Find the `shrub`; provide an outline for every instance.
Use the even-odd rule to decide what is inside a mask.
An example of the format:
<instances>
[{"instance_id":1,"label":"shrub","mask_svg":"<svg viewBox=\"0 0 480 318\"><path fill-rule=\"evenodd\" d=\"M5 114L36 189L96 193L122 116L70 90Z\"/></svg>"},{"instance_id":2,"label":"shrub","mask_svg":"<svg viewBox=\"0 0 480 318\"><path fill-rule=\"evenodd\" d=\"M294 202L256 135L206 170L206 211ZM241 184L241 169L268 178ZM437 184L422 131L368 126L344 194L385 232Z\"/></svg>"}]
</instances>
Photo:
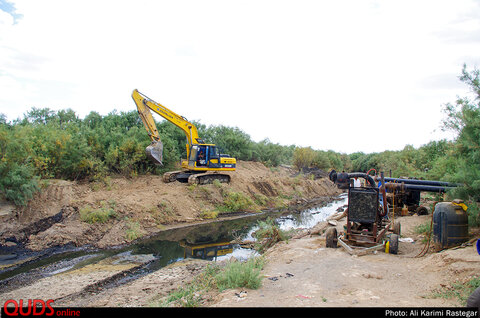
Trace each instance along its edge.
<instances>
[{"instance_id":1,"label":"shrub","mask_svg":"<svg viewBox=\"0 0 480 318\"><path fill-rule=\"evenodd\" d=\"M142 236L142 233L140 228L140 224L137 222L130 222L126 231L125 236L128 241L132 241Z\"/></svg>"},{"instance_id":2,"label":"shrub","mask_svg":"<svg viewBox=\"0 0 480 318\"><path fill-rule=\"evenodd\" d=\"M267 138L253 145L254 151L252 160L256 161L260 161L264 163L268 167L273 167L277 166L281 164L290 164L292 161L293 153L296 146L284 146L270 142Z\"/></svg>"},{"instance_id":3,"label":"shrub","mask_svg":"<svg viewBox=\"0 0 480 318\"><path fill-rule=\"evenodd\" d=\"M269 218L267 220L258 222L257 225L259 229L255 231L253 235L257 240L256 245L255 243L255 248L258 252L262 253L279 241L288 241L289 237L288 233L280 229L273 219Z\"/></svg>"},{"instance_id":4,"label":"shrub","mask_svg":"<svg viewBox=\"0 0 480 318\"><path fill-rule=\"evenodd\" d=\"M162 306L167 306L172 304L183 307L196 307L200 306L203 299L202 292L207 292L212 289L216 288L215 275L220 272L220 267L215 264L210 264L206 266L203 272L196 276L193 281L189 282L186 286L181 287L169 294L165 301L158 303Z\"/></svg>"},{"instance_id":5,"label":"shrub","mask_svg":"<svg viewBox=\"0 0 480 318\"><path fill-rule=\"evenodd\" d=\"M269 202L268 197L265 196L265 195L257 193L255 193L254 196L255 200L254 200L257 205L264 206Z\"/></svg>"},{"instance_id":6,"label":"shrub","mask_svg":"<svg viewBox=\"0 0 480 318\"><path fill-rule=\"evenodd\" d=\"M221 187L222 189L222 184L218 179L214 179L213 184L215 187L220 189Z\"/></svg>"},{"instance_id":7,"label":"shrub","mask_svg":"<svg viewBox=\"0 0 480 318\"><path fill-rule=\"evenodd\" d=\"M314 150L310 147L306 147L302 148L298 147L294 150L293 157L293 164L300 172L304 167L308 167L312 166L315 156L316 155Z\"/></svg>"},{"instance_id":8,"label":"shrub","mask_svg":"<svg viewBox=\"0 0 480 318\"><path fill-rule=\"evenodd\" d=\"M204 219L215 219L217 218L219 213L218 211L210 210L205 210L200 213L200 217Z\"/></svg>"},{"instance_id":9,"label":"shrub","mask_svg":"<svg viewBox=\"0 0 480 318\"><path fill-rule=\"evenodd\" d=\"M242 193L238 192L229 191L224 194L224 201L223 205L218 208L221 212L232 212L247 211L251 209L254 203L249 197Z\"/></svg>"},{"instance_id":10,"label":"shrub","mask_svg":"<svg viewBox=\"0 0 480 318\"><path fill-rule=\"evenodd\" d=\"M211 126L205 129L198 127L201 134L205 140L209 140L215 143L223 151L222 153L228 154L240 160L251 160L253 155L254 142L251 140L250 136L237 127L228 127L221 125L217 126Z\"/></svg>"},{"instance_id":11,"label":"shrub","mask_svg":"<svg viewBox=\"0 0 480 318\"><path fill-rule=\"evenodd\" d=\"M264 266L265 262L262 257L250 258L245 262L241 262L236 260L228 262L224 267L214 264L207 265L203 272L196 276L192 281L172 292L164 299L151 304L153 306L169 306L196 307L200 306L208 297L207 293L211 290L216 288L222 291L231 288L240 288L244 287L252 289L256 289L261 286L262 276L260 273Z\"/></svg>"},{"instance_id":12,"label":"shrub","mask_svg":"<svg viewBox=\"0 0 480 318\"><path fill-rule=\"evenodd\" d=\"M33 176L33 169L29 166L21 166L14 163L11 168L1 162L0 167L0 190L6 199L15 203L15 205L22 206L26 205L29 200L32 199L34 194L39 191L38 178Z\"/></svg>"},{"instance_id":13,"label":"shrub","mask_svg":"<svg viewBox=\"0 0 480 318\"><path fill-rule=\"evenodd\" d=\"M415 226L414 231L416 234L427 235L431 230L431 222L427 222L429 223L422 224Z\"/></svg>"}]
</instances>

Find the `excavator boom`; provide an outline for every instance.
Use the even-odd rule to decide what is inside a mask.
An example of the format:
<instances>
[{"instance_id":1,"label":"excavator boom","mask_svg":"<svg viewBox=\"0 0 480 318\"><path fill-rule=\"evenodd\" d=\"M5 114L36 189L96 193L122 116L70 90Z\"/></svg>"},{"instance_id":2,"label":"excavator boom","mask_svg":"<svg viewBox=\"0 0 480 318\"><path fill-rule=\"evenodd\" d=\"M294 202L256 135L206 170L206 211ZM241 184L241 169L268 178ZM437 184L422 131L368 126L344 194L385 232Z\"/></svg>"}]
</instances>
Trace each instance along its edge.
<instances>
[{"instance_id":1,"label":"excavator boom","mask_svg":"<svg viewBox=\"0 0 480 318\"><path fill-rule=\"evenodd\" d=\"M189 149L194 142L204 142L199 139L196 127L186 119L186 118L175 113L166 107L154 101L135 89L132 94L132 97L136 104L139 115L153 143L147 147L146 151L148 156L156 163L162 165L163 159L163 143L161 142L159 133L156 127L154 119L150 111L151 110L158 114L178 127L183 130L188 140L187 155L188 156Z\"/></svg>"},{"instance_id":2,"label":"excavator boom","mask_svg":"<svg viewBox=\"0 0 480 318\"><path fill-rule=\"evenodd\" d=\"M183 130L187 138L189 146L197 142L202 142L199 138L196 127L186 119L186 118L175 113L166 107L154 101L135 89L132 94L132 96L136 104L140 116L144 122L146 128L156 140L160 139L152 116L149 110L153 111Z\"/></svg>"},{"instance_id":3,"label":"excavator boom","mask_svg":"<svg viewBox=\"0 0 480 318\"><path fill-rule=\"evenodd\" d=\"M206 144L203 140L199 138L197 128L190 122L186 118L175 113L166 107L154 101L135 89L132 94L132 97L137 106L138 113L143 123L152 142L146 149L147 156L157 164L162 164L163 160L163 145L153 117L151 111L153 111L178 127L184 132L187 139L186 152L187 150L187 159L182 159L181 164L183 171L168 172L163 175L163 181L168 182L176 180L183 182L194 183L211 183L215 180L222 182L229 182L231 176L218 172L235 171L236 167L236 159L220 153L219 148L213 144Z\"/></svg>"}]
</instances>

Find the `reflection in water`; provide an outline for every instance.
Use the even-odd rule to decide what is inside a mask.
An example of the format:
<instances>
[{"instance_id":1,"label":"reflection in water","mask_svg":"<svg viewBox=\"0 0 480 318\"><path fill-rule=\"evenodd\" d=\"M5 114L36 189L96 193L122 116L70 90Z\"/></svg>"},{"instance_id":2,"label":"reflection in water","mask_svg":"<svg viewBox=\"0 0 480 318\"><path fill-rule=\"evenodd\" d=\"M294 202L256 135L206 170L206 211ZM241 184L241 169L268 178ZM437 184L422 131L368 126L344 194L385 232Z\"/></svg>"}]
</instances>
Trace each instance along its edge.
<instances>
[{"instance_id":1,"label":"reflection in water","mask_svg":"<svg viewBox=\"0 0 480 318\"><path fill-rule=\"evenodd\" d=\"M325 221L327 217L337 212L337 208L345 206L347 202L347 194L339 196L339 200L334 201L323 207L306 210L297 213L293 213L286 215L279 213L273 216L276 217L275 221L282 230L288 230L302 228L310 228L316 225L318 222ZM226 242L231 242L234 238L242 240L256 241L252 234L259 229L257 225L258 221L270 218L272 214L255 217L245 220L230 221L234 223L230 225L228 220L223 222L223 229L228 232L223 233L217 228L215 234L224 238L218 241L210 240L209 246L219 245L217 248L223 248ZM232 256L238 259L247 259L258 254L256 251L251 249L245 248L238 244L234 244L232 249L230 249L231 243L229 248L222 250L222 255L218 254L213 258L214 252L212 249L209 259L221 260ZM206 257L198 250L198 256L191 252L186 250L185 253L186 257ZM206 227L203 229L203 237L208 236L208 231ZM246 225L241 225L244 221ZM227 256L221 258L219 256Z\"/></svg>"},{"instance_id":2,"label":"reflection in water","mask_svg":"<svg viewBox=\"0 0 480 318\"><path fill-rule=\"evenodd\" d=\"M238 244L231 244L230 241L255 240L252 235L258 228L258 222L273 217L282 230L288 230L296 228L309 228L315 226L318 222L323 221L329 216L335 213L338 208L344 206L347 201L346 195L341 195L339 199L323 207L297 212L290 212L262 213L231 220L213 222L206 224L188 226L161 232L157 235L141 241L128 247L135 254L151 254L159 259L151 265L153 270L185 258L198 258L218 261L232 257L237 259L244 260L258 254L255 250L243 247Z\"/></svg>"},{"instance_id":3,"label":"reflection in water","mask_svg":"<svg viewBox=\"0 0 480 318\"><path fill-rule=\"evenodd\" d=\"M192 258L196 258L212 260L217 260L217 257L227 255L233 253L233 245L229 242L217 242L205 244L190 244L184 241L180 242L180 244L184 249L184 258L190 257Z\"/></svg>"}]
</instances>

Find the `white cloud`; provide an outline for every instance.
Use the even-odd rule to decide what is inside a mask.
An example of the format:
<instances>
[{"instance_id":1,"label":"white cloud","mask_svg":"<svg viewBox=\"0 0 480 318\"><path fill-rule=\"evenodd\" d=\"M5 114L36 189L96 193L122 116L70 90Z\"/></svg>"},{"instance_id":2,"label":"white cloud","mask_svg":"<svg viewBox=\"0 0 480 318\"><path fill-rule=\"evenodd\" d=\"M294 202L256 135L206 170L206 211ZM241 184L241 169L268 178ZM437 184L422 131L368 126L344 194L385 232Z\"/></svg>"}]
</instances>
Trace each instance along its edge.
<instances>
[{"instance_id":1,"label":"white cloud","mask_svg":"<svg viewBox=\"0 0 480 318\"><path fill-rule=\"evenodd\" d=\"M237 126L257 140L268 138L274 142L347 152L360 151L368 152L403 148L407 143L417 146L442 136L432 131L441 123L441 105L468 91L456 79L464 62L478 63L479 43L466 40L478 27L478 4L472 1L283 1L65 1L14 0L20 18L15 25L10 17L0 11L0 110L12 120L32 107L71 108L83 116L94 110L105 114L115 109L127 111L136 109L130 95L134 87L183 116L206 123ZM452 43L455 36L465 40Z\"/></svg>"},{"instance_id":2,"label":"white cloud","mask_svg":"<svg viewBox=\"0 0 480 318\"><path fill-rule=\"evenodd\" d=\"M12 15L8 13L1 10L0 11L0 27L4 30L14 24L14 19Z\"/></svg>"}]
</instances>

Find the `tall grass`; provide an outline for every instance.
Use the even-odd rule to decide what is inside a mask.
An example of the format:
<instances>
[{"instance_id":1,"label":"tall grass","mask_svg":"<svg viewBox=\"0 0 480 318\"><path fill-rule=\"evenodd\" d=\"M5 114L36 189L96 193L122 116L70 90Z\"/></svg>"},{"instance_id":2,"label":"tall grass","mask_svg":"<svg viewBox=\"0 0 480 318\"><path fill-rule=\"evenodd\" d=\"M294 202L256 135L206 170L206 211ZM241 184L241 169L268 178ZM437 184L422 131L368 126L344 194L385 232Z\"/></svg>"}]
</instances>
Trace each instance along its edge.
<instances>
[{"instance_id":1,"label":"tall grass","mask_svg":"<svg viewBox=\"0 0 480 318\"><path fill-rule=\"evenodd\" d=\"M260 287L262 278L260 272L264 265L264 258L252 258L245 262L234 261L229 263L224 270L217 274L215 277L217 284L219 290L231 289L239 287L245 287L251 289L256 289Z\"/></svg>"}]
</instances>

